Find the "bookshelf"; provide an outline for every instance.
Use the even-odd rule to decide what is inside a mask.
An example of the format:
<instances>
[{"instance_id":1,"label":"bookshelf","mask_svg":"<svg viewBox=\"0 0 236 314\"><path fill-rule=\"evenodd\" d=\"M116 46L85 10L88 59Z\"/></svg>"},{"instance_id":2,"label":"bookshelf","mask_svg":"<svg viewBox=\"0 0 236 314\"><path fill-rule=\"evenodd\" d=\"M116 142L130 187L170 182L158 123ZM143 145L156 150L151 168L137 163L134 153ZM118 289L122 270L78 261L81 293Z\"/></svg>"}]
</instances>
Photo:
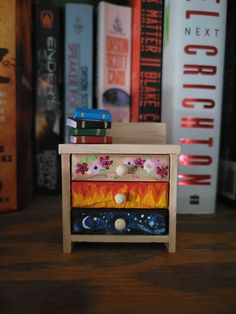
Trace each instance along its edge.
<instances>
[{"instance_id":1,"label":"bookshelf","mask_svg":"<svg viewBox=\"0 0 236 314\"><path fill-rule=\"evenodd\" d=\"M96 5L100 2L95 0L79 1L72 0L69 2L73 3L78 3L78 2L90 4ZM68 2L69 1L63 0L51 0L46 2L49 3L63 6L66 2ZM109 2L113 3L118 4L128 4L128 1L119 1L112 0ZM39 3L44 3L47 1L43 0L39 0L37 1L32 1L32 4Z\"/></svg>"}]
</instances>

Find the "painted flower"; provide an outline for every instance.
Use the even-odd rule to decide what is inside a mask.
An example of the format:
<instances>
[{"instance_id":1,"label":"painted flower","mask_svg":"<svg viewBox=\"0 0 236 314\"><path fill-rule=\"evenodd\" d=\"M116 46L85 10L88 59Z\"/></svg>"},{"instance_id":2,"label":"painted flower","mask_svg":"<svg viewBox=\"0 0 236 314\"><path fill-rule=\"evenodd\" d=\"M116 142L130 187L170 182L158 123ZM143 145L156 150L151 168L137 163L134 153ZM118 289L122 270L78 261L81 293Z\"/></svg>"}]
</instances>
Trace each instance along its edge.
<instances>
[{"instance_id":1,"label":"painted flower","mask_svg":"<svg viewBox=\"0 0 236 314\"><path fill-rule=\"evenodd\" d=\"M123 165L124 164L131 168L134 167L134 160L131 158L127 158L129 157L125 158L123 161Z\"/></svg>"},{"instance_id":2,"label":"painted flower","mask_svg":"<svg viewBox=\"0 0 236 314\"><path fill-rule=\"evenodd\" d=\"M156 169L156 171L157 175L158 175L162 178L167 177L168 175L168 165L167 165L163 163L159 163Z\"/></svg>"},{"instance_id":3,"label":"painted flower","mask_svg":"<svg viewBox=\"0 0 236 314\"><path fill-rule=\"evenodd\" d=\"M146 160L143 166L144 170L148 173L152 172L155 167L155 165L152 161L148 159L149 160Z\"/></svg>"},{"instance_id":4,"label":"painted flower","mask_svg":"<svg viewBox=\"0 0 236 314\"><path fill-rule=\"evenodd\" d=\"M141 159L139 156L138 158L134 160L134 164L135 168L143 168L144 166L144 164L146 160L145 159Z\"/></svg>"},{"instance_id":5,"label":"painted flower","mask_svg":"<svg viewBox=\"0 0 236 314\"><path fill-rule=\"evenodd\" d=\"M98 174L102 168L101 164L96 160L94 160L91 165L87 173L90 174Z\"/></svg>"},{"instance_id":6,"label":"painted flower","mask_svg":"<svg viewBox=\"0 0 236 314\"><path fill-rule=\"evenodd\" d=\"M111 160L109 160L109 156L101 156L100 159L100 163L103 168L108 169L109 169L110 165L114 162Z\"/></svg>"},{"instance_id":7,"label":"painted flower","mask_svg":"<svg viewBox=\"0 0 236 314\"><path fill-rule=\"evenodd\" d=\"M83 163L77 163L76 168L76 173L80 174L80 173L84 175L88 170L88 166L86 162L81 162Z\"/></svg>"}]
</instances>

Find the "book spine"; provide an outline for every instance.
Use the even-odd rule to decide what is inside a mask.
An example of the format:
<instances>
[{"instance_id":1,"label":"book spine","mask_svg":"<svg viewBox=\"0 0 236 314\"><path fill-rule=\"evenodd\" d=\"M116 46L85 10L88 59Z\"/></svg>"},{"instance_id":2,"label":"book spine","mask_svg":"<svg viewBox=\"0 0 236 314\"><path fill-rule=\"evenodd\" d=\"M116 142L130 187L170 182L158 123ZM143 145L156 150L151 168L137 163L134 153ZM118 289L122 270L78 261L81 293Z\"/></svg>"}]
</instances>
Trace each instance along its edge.
<instances>
[{"instance_id":1,"label":"book spine","mask_svg":"<svg viewBox=\"0 0 236 314\"><path fill-rule=\"evenodd\" d=\"M218 172L219 176L218 181L218 193L226 199L233 201L236 205L236 147L235 142L236 126L235 122L236 112L236 91L235 93L236 85L236 65L235 61L236 49L235 33L236 27L236 9L235 2L231 1L228 1L227 14L226 39L225 60L224 73L223 96L222 118L221 125L221 134L220 155L219 168Z\"/></svg>"},{"instance_id":2,"label":"book spine","mask_svg":"<svg viewBox=\"0 0 236 314\"><path fill-rule=\"evenodd\" d=\"M16 93L17 121L16 126L17 132L16 136L17 144L17 174L18 178L17 182L18 200L18 209L21 209L25 207L29 204L33 194L33 138L32 134L33 116L33 105L32 62L32 4L31 0L24 0L26 1L16 0L16 58L17 62L16 79Z\"/></svg>"},{"instance_id":3,"label":"book spine","mask_svg":"<svg viewBox=\"0 0 236 314\"><path fill-rule=\"evenodd\" d=\"M72 135L77 136L75 135L86 136L90 135L99 136L105 136L106 134L106 129L82 129L74 128L70 128L69 131L69 135Z\"/></svg>"},{"instance_id":4,"label":"book spine","mask_svg":"<svg viewBox=\"0 0 236 314\"><path fill-rule=\"evenodd\" d=\"M71 128L86 129L110 129L111 127L111 122L101 121L95 121L80 120L76 120L72 118L68 118L66 122L66 126L73 127Z\"/></svg>"},{"instance_id":5,"label":"book spine","mask_svg":"<svg viewBox=\"0 0 236 314\"><path fill-rule=\"evenodd\" d=\"M160 122L161 114L161 89L162 67L163 34L164 1L151 1L145 0L141 1L131 0L130 2L133 9L132 24L132 59L131 88L131 122Z\"/></svg>"},{"instance_id":6,"label":"book spine","mask_svg":"<svg viewBox=\"0 0 236 314\"><path fill-rule=\"evenodd\" d=\"M178 186L177 209L179 213L213 213L215 209L217 176L219 155L219 144L223 74L226 18L226 1L185 1L165 0L165 39L163 60L162 109L162 121L167 123L167 142L181 145L181 154L178 159Z\"/></svg>"},{"instance_id":7,"label":"book spine","mask_svg":"<svg viewBox=\"0 0 236 314\"><path fill-rule=\"evenodd\" d=\"M122 6L101 2L98 7L98 37L97 62L98 66L97 73L97 107L109 110L112 116L113 121L118 122L126 122L130 121L130 82L131 50L131 8L129 7Z\"/></svg>"},{"instance_id":8,"label":"book spine","mask_svg":"<svg viewBox=\"0 0 236 314\"><path fill-rule=\"evenodd\" d=\"M104 136L70 136L70 141L71 143L82 144L108 144L112 143L112 137L108 136L102 137Z\"/></svg>"},{"instance_id":9,"label":"book spine","mask_svg":"<svg viewBox=\"0 0 236 314\"><path fill-rule=\"evenodd\" d=\"M65 7L65 106L64 111L65 119L70 116L73 116L74 111L77 106L84 108L92 108L93 96L93 8L91 5L73 4L66 4ZM68 141L68 130L65 128L65 141Z\"/></svg>"},{"instance_id":10,"label":"book spine","mask_svg":"<svg viewBox=\"0 0 236 314\"><path fill-rule=\"evenodd\" d=\"M16 30L15 26L16 20L16 0L0 1L0 135L0 197L0 211L11 211L17 209L17 171L16 166L17 160L16 137Z\"/></svg>"},{"instance_id":11,"label":"book spine","mask_svg":"<svg viewBox=\"0 0 236 314\"><path fill-rule=\"evenodd\" d=\"M106 114L102 114L96 113L98 114L92 114L86 113L75 111L74 114L74 119L79 120L87 120L104 121L111 121L111 116L110 116Z\"/></svg>"},{"instance_id":12,"label":"book spine","mask_svg":"<svg viewBox=\"0 0 236 314\"><path fill-rule=\"evenodd\" d=\"M35 96L36 109L35 118L35 144L36 162L35 185L36 193L41 194L56 194L60 192L60 162L57 151L58 145L61 141L62 136L61 121L61 73L60 69L61 59L61 38L60 21L61 17L59 8L45 5L36 5L35 18L36 22L35 27L35 54L36 64L35 83L36 81Z\"/></svg>"}]
</instances>

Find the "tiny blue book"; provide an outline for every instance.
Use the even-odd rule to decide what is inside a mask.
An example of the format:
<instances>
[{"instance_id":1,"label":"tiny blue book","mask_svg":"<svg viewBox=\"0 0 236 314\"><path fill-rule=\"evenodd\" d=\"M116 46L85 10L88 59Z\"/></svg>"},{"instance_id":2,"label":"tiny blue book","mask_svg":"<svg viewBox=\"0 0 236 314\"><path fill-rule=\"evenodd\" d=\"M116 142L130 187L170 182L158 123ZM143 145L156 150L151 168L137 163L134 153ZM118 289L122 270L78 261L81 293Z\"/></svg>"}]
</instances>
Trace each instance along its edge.
<instances>
[{"instance_id":1,"label":"tiny blue book","mask_svg":"<svg viewBox=\"0 0 236 314\"><path fill-rule=\"evenodd\" d=\"M112 121L112 117L109 111L104 109L89 109L77 107L76 108L74 112L74 119L79 120L88 120L105 121L110 122Z\"/></svg>"}]
</instances>

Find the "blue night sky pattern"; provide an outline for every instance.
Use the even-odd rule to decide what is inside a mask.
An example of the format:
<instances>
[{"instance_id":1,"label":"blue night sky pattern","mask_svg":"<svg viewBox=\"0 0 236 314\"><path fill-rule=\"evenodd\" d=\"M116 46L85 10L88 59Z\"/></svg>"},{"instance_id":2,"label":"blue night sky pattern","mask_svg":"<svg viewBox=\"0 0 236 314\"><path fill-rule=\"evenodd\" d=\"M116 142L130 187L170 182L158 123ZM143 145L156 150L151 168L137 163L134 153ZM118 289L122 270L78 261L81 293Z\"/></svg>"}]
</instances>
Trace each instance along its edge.
<instances>
[{"instance_id":1,"label":"blue night sky pattern","mask_svg":"<svg viewBox=\"0 0 236 314\"><path fill-rule=\"evenodd\" d=\"M72 225L72 233L75 234L134 234L157 235L163 235L168 234L168 210L160 210L156 211L148 210L125 210L109 209L100 211L92 209L77 209L73 208L72 211ZM117 226L116 222L120 222L123 223L120 228L115 227Z\"/></svg>"}]
</instances>

